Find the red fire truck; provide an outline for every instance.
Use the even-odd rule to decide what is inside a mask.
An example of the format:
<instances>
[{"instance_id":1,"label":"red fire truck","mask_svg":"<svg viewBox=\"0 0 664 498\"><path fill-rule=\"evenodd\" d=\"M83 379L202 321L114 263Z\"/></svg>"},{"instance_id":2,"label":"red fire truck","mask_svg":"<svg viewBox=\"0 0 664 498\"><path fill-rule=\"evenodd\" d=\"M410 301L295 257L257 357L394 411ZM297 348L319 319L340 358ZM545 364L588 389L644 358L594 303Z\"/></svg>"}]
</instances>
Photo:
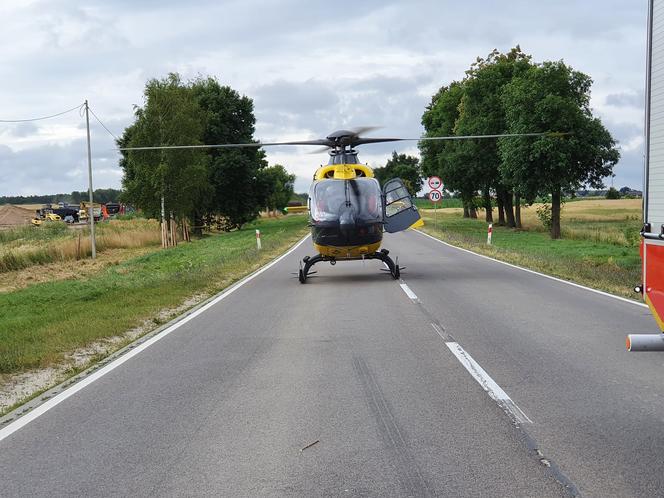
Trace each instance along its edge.
<instances>
[{"instance_id":1,"label":"red fire truck","mask_svg":"<svg viewBox=\"0 0 664 498\"><path fill-rule=\"evenodd\" d=\"M634 289L642 294L660 328L660 334L629 334L626 342L628 351L664 351L664 0L649 0L646 85L645 142L645 155L643 205L643 214L644 224L641 235L642 282Z\"/></svg>"}]
</instances>

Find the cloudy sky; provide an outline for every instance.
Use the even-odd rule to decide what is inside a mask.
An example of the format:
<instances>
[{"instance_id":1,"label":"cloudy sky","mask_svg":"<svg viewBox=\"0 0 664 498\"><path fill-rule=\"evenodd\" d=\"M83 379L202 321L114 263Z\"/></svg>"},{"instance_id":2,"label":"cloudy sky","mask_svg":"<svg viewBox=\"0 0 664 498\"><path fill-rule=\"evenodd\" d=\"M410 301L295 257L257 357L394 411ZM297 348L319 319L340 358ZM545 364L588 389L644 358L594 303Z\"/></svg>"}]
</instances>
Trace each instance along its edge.
<instances>
[{"instance_id":1,"label":"cloudy sky","mask_svg":"<svg viewBox=\"0 0 664 498\"><path fill-rule=\"evenodd\" d=\"M142 91L146 80L177 71L186 79L209 74L254 100L257 120L256 138L262 141L319 138L338 128L380 124L380 135L416 137L423 133L420 118L433 93L441 86L460 78L478 55L485 56L494 48L505 51L518 44L537 61L560 59L593 77L592 108L620 143L622 158L615 171L615 186L642 187L643 111L647 1L565 0L550 2L480 0L454 1L308 1L300 0L256 1L88 0L84 2L57 0L1 0L0 5L0 103L0 121L48 115L71 108L88 99L92 109L116 136L132 121L133 105L142 105ZM0 195L44 194L88 189L84 118L76 111L50 120L14 124L0 123ZM95 188L120 187L121 175L112 138L94 119L91 128ZM281 163L297 175L296 191L305 191L315 167L327 160L325 154L311 155L307 148L269 148L269 163ZM383 166L392 149L417 155L414 144L364 146L360 158L374 166Z\"/></svg>"}]
</instances>

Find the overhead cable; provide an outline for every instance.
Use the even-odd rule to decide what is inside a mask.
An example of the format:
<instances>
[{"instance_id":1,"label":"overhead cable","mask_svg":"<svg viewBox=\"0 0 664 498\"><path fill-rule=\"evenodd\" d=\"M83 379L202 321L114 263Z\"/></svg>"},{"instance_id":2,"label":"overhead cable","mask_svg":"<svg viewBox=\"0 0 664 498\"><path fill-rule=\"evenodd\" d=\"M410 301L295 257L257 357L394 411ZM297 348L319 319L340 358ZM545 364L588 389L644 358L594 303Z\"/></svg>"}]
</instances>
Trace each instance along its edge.
<instances>
[{"instance_id":1,"label":"overhead cable","mask_svg":"<svg viewBox=\"0 0 664 498\"><path fill-rule=\"evenodd\" d=\"M80 104L72 108L52 115L33 118L23 119L8 120L4 119L0 119L0 123L16 123L36 121L49 119L80 109L84 104Z\"/></svg>"},{"instance_id":2,"label":"overhead cable","mask_svg":"<svg viewBox=\"0 0 664 498\"><path fill-rule=\"evenodd\" d=\"M108 129L100 119L88 105L88 109L90 112L103 128L117 141L121 140L120 139Z\"/></svg>"}]
</instances>

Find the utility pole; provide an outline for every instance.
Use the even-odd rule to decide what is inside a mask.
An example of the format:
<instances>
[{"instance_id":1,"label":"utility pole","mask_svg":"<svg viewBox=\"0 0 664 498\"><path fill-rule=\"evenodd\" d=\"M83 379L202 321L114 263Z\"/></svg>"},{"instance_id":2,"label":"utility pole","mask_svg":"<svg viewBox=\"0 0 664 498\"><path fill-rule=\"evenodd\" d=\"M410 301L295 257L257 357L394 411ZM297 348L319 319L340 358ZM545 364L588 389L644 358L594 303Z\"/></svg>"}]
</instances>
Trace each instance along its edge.
<instances>
[{"instance_id":1,"label":"utility pole","mask_svg":"<svg viewBox=\"0 0 664 498\"><path fill-rule=\"evenodd\" d=\"M91 159L90 129L89 124L89 108L87 98L85 102L86 126L87 130L87 141L88 163L89 189L89 209L88 214L90 225L91 251L92 259L96 259L96 252L95 229L94 218L93 195L92 170Z\"/></svg>"}]
</instances>

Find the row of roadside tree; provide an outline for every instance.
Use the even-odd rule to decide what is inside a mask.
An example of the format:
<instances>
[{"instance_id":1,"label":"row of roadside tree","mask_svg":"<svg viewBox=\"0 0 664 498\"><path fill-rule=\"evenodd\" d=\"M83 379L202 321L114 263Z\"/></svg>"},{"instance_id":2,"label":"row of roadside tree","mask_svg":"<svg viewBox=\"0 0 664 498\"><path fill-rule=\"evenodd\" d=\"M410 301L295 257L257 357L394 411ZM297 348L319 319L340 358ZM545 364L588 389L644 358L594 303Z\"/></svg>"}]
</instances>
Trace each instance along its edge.
<instances>
[{"instance_id":1,"label":"row of roadside tree","mask_svg":"<svg viewBox=\"0 0 664 498\"><path fill-rule=\"evenodd\" d=\"M494 50L485 58L478 58L471 66L464 79L442 87L432 98L421 119L427 136L452 136L522 134L552 132L541 136L507 136L496 139L479 139L420 142L422 172L425 176L440 175L448 188L459 193L463 201L465 216L476 217L477 195L481 194L481 206L485 208L487 221L493 222L492 197L499 208L497 223L519 228L521 203L532 203L539 198L550 199L549 221L551 238L560 238L560 210L562 198L583 186L601 189L603 178L609 177L620 156L615 141L590 108L591 78L560 61L536 63L517 46L505 54Z\"/></svg>"}]
</instances>

